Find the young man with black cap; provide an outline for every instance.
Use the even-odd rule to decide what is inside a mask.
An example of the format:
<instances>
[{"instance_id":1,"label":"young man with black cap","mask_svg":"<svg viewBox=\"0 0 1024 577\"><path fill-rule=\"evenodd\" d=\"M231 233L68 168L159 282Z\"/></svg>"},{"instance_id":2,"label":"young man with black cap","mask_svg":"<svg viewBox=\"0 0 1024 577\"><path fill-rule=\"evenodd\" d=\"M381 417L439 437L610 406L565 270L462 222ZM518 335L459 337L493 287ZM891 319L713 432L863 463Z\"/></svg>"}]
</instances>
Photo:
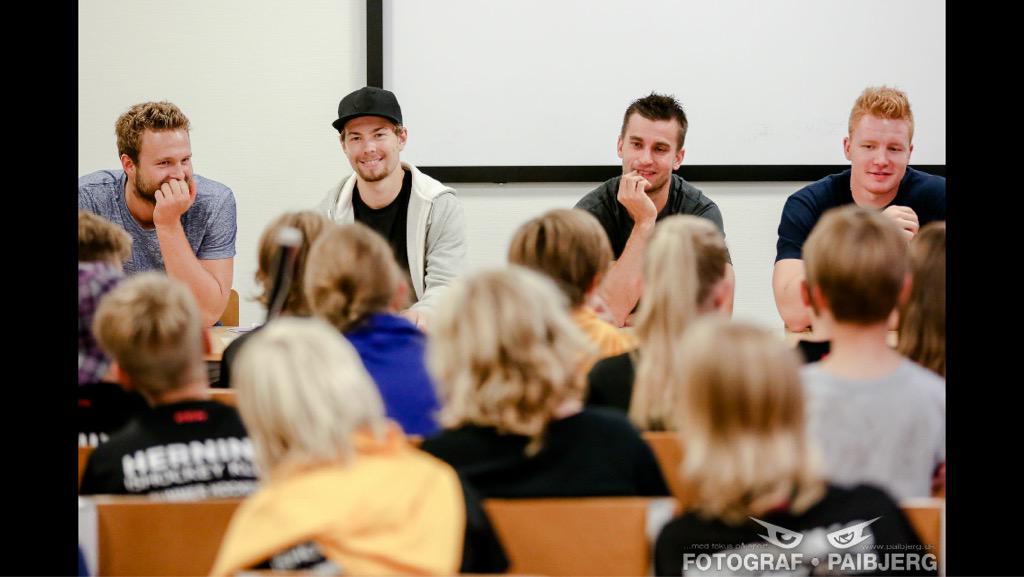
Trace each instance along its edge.
<instances>
[{"instance_id":1,"label":"young man with black cap","mask_svg":"<svg viewBox=\"0 0 1024 577\"><path fill-rule=\"evenodd\" d=\"M463 211L453 189L424 174L411 164L399 161L400 152L404 147L409 133L402 123L401 109L394 94L384 89L368 86L348 94L339 102L338 117L332 124L339 132L342 149L355 172L330 190L318 208L334 221L340 223L361 222L379 233L388 241L412 288L412 306L402 314L419 326L424 326L438 294L462 273L466 254L465 228Z\"/></svg>"}]
</instances>

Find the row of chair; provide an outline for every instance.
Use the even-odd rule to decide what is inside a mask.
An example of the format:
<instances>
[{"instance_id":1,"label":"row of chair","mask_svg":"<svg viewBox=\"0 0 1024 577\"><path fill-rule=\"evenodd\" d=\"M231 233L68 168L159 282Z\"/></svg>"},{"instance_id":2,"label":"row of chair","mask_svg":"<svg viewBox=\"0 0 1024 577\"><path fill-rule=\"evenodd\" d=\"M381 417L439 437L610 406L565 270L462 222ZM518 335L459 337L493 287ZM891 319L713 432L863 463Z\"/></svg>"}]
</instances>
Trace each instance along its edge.
<instances>
[{"instance_id":1,"label":"row of chair","mask_svg":"<svg viewBox=\"0 0 1024 577\"><path fill-rule=\"evenodd\" d=\"M684 450L676 434L668 432L643 432L643 436L655 454L673 496L669 498L620 497L561 499L489 499L484 504L510 559L512 573L551 575L648 575L651 544L661 526L685 506L686 498L679 472ZM206 574L212 565L223 532L240 500L235 499L194 502L157 502L144 497L99 496L82 499L86 507L95 509L99 575L143 575ZM944 498L932 498L907 501L902 507L924 543L932 546L940 559L944 534ZM235 399L233 390L210 389L213 398L233 406ZM79 482L93 447L79 447ZM411 438L418 445L420 438Z\"/></svg>"},{"instance_id":2,"label":"row of chair","mask_svg":"<svg viewBox=\"0 0 1024 577\"><path fill-rule=\"evenodd\" d=\"M643 576L649 574L652 542L657 531L679 504L671 498L619 497L592 497L586 498L528 499L488 499L485 506L510 560L510 573L554 576L601 575ZM93 520L94 526L80 527L80 535L95 544L96 573L107 576L134 575L142 576L207 574L212 566L223 535L240 499L212 500L185 502L152 501L144 497L96 496L83 498L79 513ZM942 499L922 499L903 504L903 509L925 544L931 546L941 562L945 503Z\"/></svg>"}]
</instances>

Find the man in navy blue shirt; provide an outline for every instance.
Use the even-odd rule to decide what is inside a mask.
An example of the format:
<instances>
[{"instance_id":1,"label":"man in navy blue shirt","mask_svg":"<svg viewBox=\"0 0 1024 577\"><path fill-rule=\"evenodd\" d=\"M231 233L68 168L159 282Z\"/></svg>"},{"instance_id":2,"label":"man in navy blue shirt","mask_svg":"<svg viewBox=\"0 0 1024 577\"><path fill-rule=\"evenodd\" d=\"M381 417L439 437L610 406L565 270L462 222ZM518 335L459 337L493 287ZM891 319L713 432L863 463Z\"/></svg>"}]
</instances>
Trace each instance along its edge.
<instances>
[{"instance_id":1,"label":"man in navy blue shirt","mask_svg":"<svg viewBox=\"0 0 1024 577\"><path fill-rule=\"evenodd\" d=\"M801 299L801 285L805 277L802 250L804 242L819 219L829 209L851 203L880 210L899 225L908 241L927 223L945 219L946 203L946 178L923 173L907 166L912 152L913 117L906 93L890 87L868 87L857 99L850 114L847 138L843 139L844 154L851 163L850 169L824 178L797 191L787 199L778 230L777 254L773 275L773 290L778 311L790 331L802 331L811 325L810 309Z\"/></svg>"}]
</instances>

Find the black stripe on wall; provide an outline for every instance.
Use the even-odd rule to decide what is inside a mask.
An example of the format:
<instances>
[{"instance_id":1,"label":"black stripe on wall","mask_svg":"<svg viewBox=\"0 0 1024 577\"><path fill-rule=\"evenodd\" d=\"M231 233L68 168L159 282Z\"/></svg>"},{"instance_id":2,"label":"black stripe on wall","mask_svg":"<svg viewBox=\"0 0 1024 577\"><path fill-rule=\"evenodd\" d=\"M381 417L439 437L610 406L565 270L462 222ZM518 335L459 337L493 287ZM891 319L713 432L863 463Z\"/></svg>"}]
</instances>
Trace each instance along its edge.
<instances>
[{"instance_id":1,"label":"black stripe on wall","mask_svg":"<svg viewBox=\"0 0 1024 577\"><path fill-rule=\"evenodd\" d=\"M383 88L383 0L366 0L366 52L367 56L366 71L366 81L368 86Z\"/></svg>"},{"instance_id":2,"label":"black stripe on wall","mask_svg":"<svg viewBox=\"0 0 1024 577\"><path fill-rule=\"evenodd\" d=\"M421 171L443 182L456 183L573 182L601 182L623 173L621 166L611 165L607 166L472 166L466 167L444 166L418 166ZM684 164L675 173L692 182L814 181L849 168L849 165L694 165L688 166ZM915 169L945 177L945 165L914 165Z\"/></svg>"}]
</instances>

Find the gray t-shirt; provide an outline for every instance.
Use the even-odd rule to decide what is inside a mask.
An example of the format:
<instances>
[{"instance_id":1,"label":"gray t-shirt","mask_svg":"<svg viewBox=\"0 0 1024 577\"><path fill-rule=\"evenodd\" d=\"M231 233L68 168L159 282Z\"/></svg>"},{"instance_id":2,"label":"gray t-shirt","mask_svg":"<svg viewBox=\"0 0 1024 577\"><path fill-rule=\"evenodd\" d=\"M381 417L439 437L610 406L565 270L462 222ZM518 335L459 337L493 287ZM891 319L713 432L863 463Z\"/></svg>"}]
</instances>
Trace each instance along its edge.
<instances>
[{"instance_id":1,"label":"gray t-shirt","mask_svg":"<svg viewBox=\"0 0 1024 577\"><path fill-rule=\"evenodd\" d=\"M839 377L825 371L818 362L802 367L802 379L806 391L809 432L822 449L827 479L839 485L872 484L887 490L896 500L931 496L931 482L936 466L945 460L945 379L905 358L893 372L880 378L869 380L858 380Z\"/></svg>"},{"instance_id":2,"label":"gray t-shirt","mask_svg":"<svg viewBox=\"0 0 1024 577\"><path fill-rule=\"evenodd\" d=\"M121 170L102 170L80 177L78 183L79 196L78 206L105 218L120 226L130 234L133 240L131 257L124 265L125 273L130 274L150 270L165 270L155 228L147 230L141 227L128 210L125 198L125 173ZM182 215L181 220L187 240L199 260L216 260L234 257L237 228L236 203L231 189L218 182L194 175L197 186L197 194L193 205Z\"/></svg>"},{"instance_id":3,"label":"gray t-shirt","mask_svg":"<svg viewBox=\"0 0 1024 577\"><path fill-rule=\"evenodd\" d=\"M617 176L605 182L590 192L576 203L575 208L588 211L598 219L608 236L615 258L620 257L632 232L634 222L627 209L617 201L618 187L622 176ZM656 217L657 222L670 215L681 214L693 215L709 219L725 235L722 215L716 203L706 196L697 188L676 174L672 174L668 198L665 206ZM727 258L731 264L731 257L727 251Z\"/></svg>"}]
</instances>

